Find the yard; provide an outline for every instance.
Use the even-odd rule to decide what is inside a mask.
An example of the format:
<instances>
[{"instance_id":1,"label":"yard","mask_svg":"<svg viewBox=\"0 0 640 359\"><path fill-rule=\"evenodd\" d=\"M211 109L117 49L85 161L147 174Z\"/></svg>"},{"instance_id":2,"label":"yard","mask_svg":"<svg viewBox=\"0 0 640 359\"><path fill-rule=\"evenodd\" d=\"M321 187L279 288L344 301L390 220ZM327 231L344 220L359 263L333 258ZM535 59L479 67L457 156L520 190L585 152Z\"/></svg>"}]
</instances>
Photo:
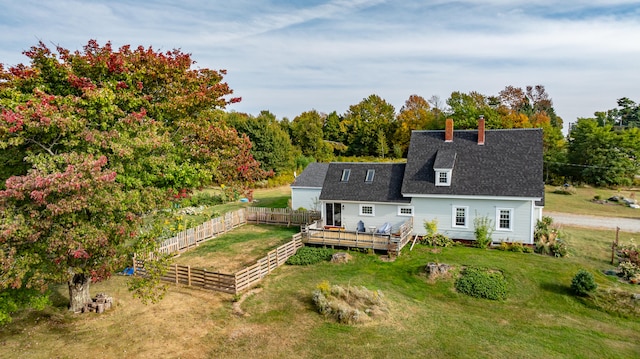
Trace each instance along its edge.
<instances>
[{"instance_id":1,"label":"yard","mask_svg":"<svg viewBox=\"0 0 640 359\"><path fill-rule=\"evenodd\" d=\"M408 245L394 262L383 262L378 255L352 252L353 260L347 264L322 263L309 266L282 266L264 279L255 293L241 303L245 316L233 315L234 296L172 285L164 299L157 304L143 305L126 291L126 278L118 276L92 287L92 294L104 292L116 298L115 308L102 315L72 315L65 310L67 292L66 285L55 288L53 297L56 307L37 312L21 312L11 324L0 328L0 357L59 358L91 357L274 358L290 357L303 358L406 358L410 357L461 358L640 358L640 302L631 300L631 293L640 293L640 286L623 283L601 271L610 269L610 248L615 232L564 227L564 238L570 246L569 256L564 258L463 247L437 249L417 244L411 252ZM319 315L313 308L310 295L322 280L334 284L363 286L381 291L390 303L390 313L386 319L355 326L337 324ZM280 240L286 241L295 229L246 225L237 230L200 246L197 252L184 254L177 259L194 266L197 261L218 270L254 260ZM503 271L508 281L508 295L505 301L480 300L463 295L453 290L453 278L430 281L422 271L427 262L447 263L455 268L472 265ZM571 279L581 267L593 273L599 288L598 295L588 299L575 297L569 290ZM612 300L604 297L608 291L626 292L624 299ZM621 233L620 242L627 242L638 234ZM561 211L551 200L552 210ZM270 195L277 204L278 195ZM252 241L259 233L261 241Z\"/></svg>"},{"instance_id":2,"label":"yard","mask_svg":"<svg viewBox=\"0 0 640 359\"><path fill-rule=\"evenodd\" d=\"M291 240L293 234L300 232L300 228L296 226L288 227L256 225L247 224L221 236L202 243L196 248L188 251L175 258L175 263L223 273L231 274L253 263L271 250Z\"/></svg>"}]
</instances>

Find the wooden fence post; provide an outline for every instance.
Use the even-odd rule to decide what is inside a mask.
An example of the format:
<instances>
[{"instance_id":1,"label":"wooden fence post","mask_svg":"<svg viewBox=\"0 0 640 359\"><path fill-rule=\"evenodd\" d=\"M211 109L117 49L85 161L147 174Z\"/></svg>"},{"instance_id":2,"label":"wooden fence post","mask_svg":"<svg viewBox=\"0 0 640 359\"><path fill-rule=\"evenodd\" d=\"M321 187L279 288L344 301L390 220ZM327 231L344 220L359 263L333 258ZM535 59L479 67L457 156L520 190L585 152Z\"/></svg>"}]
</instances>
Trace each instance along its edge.
<instances>
[{"instance_id":1,"label":"wooden fence post","mask_svg":"<svg viewBox=\"0 0 640 359\"><path fill-rule=\"evenodd\" d=\"M191 286L191 269L190 265L187 266L188 280L188 286Z\"/></svg>"},{"instance_id":2,"label":"wooden fence post","mask_svg":"<svg viewBox=\"0 0 640 359\"><path fill-rule=\"evenodd\" d=\"M176 285L179 284L178 269L178 264L174 264L175 272L175 283Z\"/></svg>"},{"instance_id":3,"label":"wooden fence post","mask_svg":"<svg viewBox=\"0 0 640 359\"><path fill-rule=\"evenodd\" d=\"M620 228L618 227L616 227L616 235L615 242L612 242L611 262L612 266L614 263L615 253L615 249L617 248L619 241L619 234Z\"/></svg>"}]
</instances>

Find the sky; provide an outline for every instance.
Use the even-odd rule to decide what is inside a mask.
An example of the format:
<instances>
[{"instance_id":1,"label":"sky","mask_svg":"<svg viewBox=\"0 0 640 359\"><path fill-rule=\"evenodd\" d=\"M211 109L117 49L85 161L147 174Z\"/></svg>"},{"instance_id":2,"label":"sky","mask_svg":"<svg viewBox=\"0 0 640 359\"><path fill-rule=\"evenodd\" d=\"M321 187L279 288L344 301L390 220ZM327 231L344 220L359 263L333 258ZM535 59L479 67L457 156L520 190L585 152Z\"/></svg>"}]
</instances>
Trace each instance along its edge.
<instances>
[{"instance_id":1,"label":"sky","mask_svg":"<svg viewBox=\"0 0 640 359\"><path fill-rule=\"evenodd\" d=\"M22 52L41 41L52 48L57 45L78 51L92 38L102 45L109 40L115 48L127 44L165 51L177 49L192 55L196 67L228 70L225 80L242 100L226 109L256 115L263 110L271 111L278 119L295 117L305 111L345 114L351 107L374 93L392 104L398 112L409 97L415 94L428 99L437 95L443 105L454 91L466 93L473 91L489 96L497 95L507 86L544 85L557 113L566 124L617 107L617 99L626 97L640 103L640 1L612 0L575 1L470 0L454 1L313 0L309 1L281 0L151 0L141 1L109 0L82 1L78 0L0 0L0 63L11 65L29 62Z\"/></svg>"}]
</instances>

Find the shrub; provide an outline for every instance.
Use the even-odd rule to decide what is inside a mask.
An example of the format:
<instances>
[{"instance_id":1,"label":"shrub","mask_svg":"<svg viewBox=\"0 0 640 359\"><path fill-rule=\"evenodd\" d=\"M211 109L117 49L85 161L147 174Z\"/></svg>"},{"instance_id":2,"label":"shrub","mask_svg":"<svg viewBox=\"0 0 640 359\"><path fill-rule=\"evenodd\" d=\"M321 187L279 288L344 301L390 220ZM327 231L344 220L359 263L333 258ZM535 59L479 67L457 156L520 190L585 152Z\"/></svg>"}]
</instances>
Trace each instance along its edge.
<instances>
[{"instance_id":1,"label":"shrub","mask_svg":"<svg viewBox=\"0 0 640 359\"><path fill-rule=\"evenodd\" d=\"M11 314L17 311L28 308L36 310L42 310L46 307L52 304L50 300L48 292L43 294L36 290L32 289L12 289L0 292L0 326L11 322L12 320Z\"/></svg>"},{"instance_id":2,"label":"shrub","mask_svg":"<svg viewBox=\"0 0 640 359\"><path fill-rule=\"evenodd\" d=\"M481 217L475 217L474 222L475 246L479 248L487 248L491 244L492 240L491 236L493 232L492 220L485 216Z\"/></svg>"},{"instance_id":3,"label":"shrub","mask_svg":"<svg viewBox=\"0 0 640 359\"><path fill-rule=\"evenodd\" d=\"M502 273L497 271L491 271L484 269L468 267L462 273L455 283L455 287L457 291L470 296L478 298L482 298L494 300L502 300L506 299L507 289L507 282Z\"/></svg>"},{"instance_id":4,"label":"shrub","mask_svg":"<svg viewBox=\"0 0 640 359\"><path fill-rule=\"evenodd\" d=\"M299 248L295 255L292 256L287 259L286 264L293 265L306 265L315 264L322 261L326 261L330 260L334 250L328 248L310 247L306 247Z\"/></svg>"},{"instance_id":5,"label":"shrub","mask_svg":"<svg viewBox=\"0 0 640 359\"><path fill-rule=\"evenodd\" d=\"M434 235L428 236L423 236L421 239L420 243L431 246L446 247L453 245L453 240L441 234L436 234Z\"/></svg>"},{"instance_id":6,"label":"shrub","mask_svg":"<svg viewBox=\"0 0 640 359\"><path fill-rule=\"evenodd\" d=\"M535 252L546 255L552 255L558 257L565 257L568 253L568 248L566 244L563 240L559 239L560 233L557 227L553 225L553 218L544 215L543 218L537 222L534 233L535 243Z\"/></svg>"},{"instance_id":7,"label":"shrub","mask_svg":"<svg viewBox=\"0 0 640 359\"><path fill-rule=\"evenodd\" d=\"M532 252L530 248L526 247L521 243L519 242L501 242L500 247L499 245L498 249L503 251L520 252L518 253L526 252L527 248L530 250L526 253L528 253Z\"/></svg>"},{"instance_id":8,"label":"shrub","mask_svg":"<svg viewBox=\"0 0 640 359\"><path fill-rule=\"evenodd\" d=\"M218 205L223 203L222 197L219 195L215 195L204 192L201 192L194 195L190 198L191 206L213 206ZM185 207L187 206L182 206Z\"/></svg>"},{"instance_id":9,"label":"shrub","mask_svg":"<svg viewBox=\"0 0 640 359\"><path fill-rule=\"evenodd\" d=\"M423 244L432 246L447 247L451 246L454 243L451 239L441 234L437 233L437 228L438 220L434 219L430 221L424 221L424 227L427 233L427 234L420 239L420 243Z\"/></svg>"},{"instance_id":10,"label":"shrub","mask_svg":"<svg viewBox=\"0 0 640 359\"><path fill-rule=\"evenodd\" d=\"M432 236L436 234L437 234L437 228L438 222L437 218L430 221L425 220L424 223L424 227L428 236Z\"/></svg>"},{"instance_id":11,"label":"shrub","mask_svg":"<svg viewBox=\"0 0 640 359\"><path fill-rule=\"evenodd\" d=\"M575 188L567 184L566 184L561 187L557 187L553 192L555 194L568 195L572 195L576 193L576 192Z\"/></svg>"},{"instance_id":12,"label":"shrub","mask_svg":"<svg viewBox=\"0 0 640 359\"><path fill-rule=\"evenodd\" d=\"M597 288L594 278L592 274L586 270L580 269L577 273L572 280L571 286L571 290L576 294L582 296L586 296L590 292Z\"/></svg>"},{"instance_id":13,"label":"shrub","mask_svg":"<svg viewBox=\"0 0 640 359\"><path fill-rule=\"evenodd\" d=\"M636 277L640 276L640 267L633 263L629 261L622 261L618 266L617 271L618 269L618 272L624 279L629 280Z\"/></svg>"}]
</instances>

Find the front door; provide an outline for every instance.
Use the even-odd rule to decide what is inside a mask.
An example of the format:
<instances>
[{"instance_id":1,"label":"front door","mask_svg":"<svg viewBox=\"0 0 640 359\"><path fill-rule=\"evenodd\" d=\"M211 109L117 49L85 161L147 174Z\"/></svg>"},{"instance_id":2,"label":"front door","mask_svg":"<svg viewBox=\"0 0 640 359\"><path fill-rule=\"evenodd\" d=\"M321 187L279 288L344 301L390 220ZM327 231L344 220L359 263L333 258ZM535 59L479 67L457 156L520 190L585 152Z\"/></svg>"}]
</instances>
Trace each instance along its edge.
<instances>
[{"instance_id":1,"label":"front door","mask_svg":"<svg viewBox=\"0 0 640 359\"><path fill-rule=\"evenodd\" d=\"M326 217L326 225L333 226L341 226L341 203L326 203L325 211Z\"/></svg>"}]
</instances>

